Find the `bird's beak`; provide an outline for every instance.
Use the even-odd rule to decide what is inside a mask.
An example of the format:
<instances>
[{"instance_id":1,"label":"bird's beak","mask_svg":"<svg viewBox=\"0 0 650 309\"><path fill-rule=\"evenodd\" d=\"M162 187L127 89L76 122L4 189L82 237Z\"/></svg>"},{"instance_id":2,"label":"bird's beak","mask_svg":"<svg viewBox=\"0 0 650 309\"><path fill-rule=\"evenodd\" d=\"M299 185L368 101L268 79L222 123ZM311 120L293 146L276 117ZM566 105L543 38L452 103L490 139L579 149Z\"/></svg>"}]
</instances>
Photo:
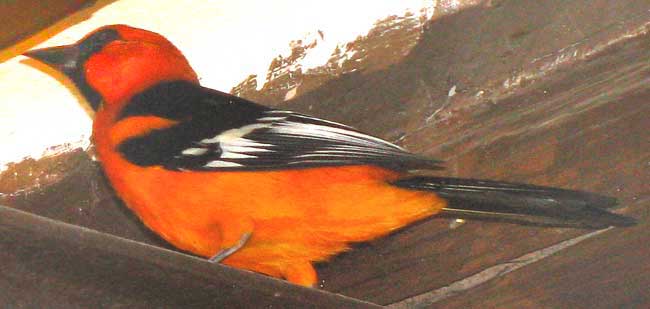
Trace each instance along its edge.
<instances>
[{"instance_id":1,"label":"bird's beak","mask_svg":"<svg viewBox=\"0 0 650 309\"><path fill-rule=\"evenodd\" d=\"M68 45L32 50L25 53L23 55L40 61L52 67L53 68L66 74L70 74L78 69L80 58L79 46L72 44L74 45Z\"/></svg>"}]
</instances>

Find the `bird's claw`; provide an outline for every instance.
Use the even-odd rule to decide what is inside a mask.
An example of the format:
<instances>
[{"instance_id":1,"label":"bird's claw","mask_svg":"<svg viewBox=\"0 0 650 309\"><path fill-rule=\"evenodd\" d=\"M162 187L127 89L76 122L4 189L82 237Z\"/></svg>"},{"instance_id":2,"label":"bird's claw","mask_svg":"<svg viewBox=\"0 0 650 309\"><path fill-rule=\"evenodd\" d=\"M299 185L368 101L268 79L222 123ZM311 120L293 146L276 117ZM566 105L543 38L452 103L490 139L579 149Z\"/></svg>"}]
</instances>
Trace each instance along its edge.
<instances>
[{"instance_id":1,"label":"bird's claw","mask_svg":"<svg viewBox=\"0 0 650 309\"><path fill-rule=\"evenodd\" d=\"M243 247L248 241L252 235L253 234L249 232L245 232L239 240L234 246L225 248L222 249L213 256L209 258L209 261L213 263L218 263L220 262L229 256L233 254Z\"/></svg>"}]
</instances>

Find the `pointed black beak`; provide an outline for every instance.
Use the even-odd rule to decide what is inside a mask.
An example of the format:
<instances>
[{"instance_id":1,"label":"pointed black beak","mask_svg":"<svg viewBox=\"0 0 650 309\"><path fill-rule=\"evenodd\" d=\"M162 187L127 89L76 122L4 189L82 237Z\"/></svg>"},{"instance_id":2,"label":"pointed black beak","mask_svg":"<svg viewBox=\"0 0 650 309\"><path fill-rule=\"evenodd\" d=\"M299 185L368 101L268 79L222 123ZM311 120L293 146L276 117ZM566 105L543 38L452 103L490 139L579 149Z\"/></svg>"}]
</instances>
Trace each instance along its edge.
<instances>
[{"instance_id":1,"label":"pointed black beak","mask_svg":"<svg viewBox=\"0 0 650 309\"><path fill-rule=\"evenodd\" d=\"M72 44L74 45L68 45L32 50L25 53L23 55L40 61L52 67L57 70L69 75L76 71L79 67L80 63L80 57L79 46Z\"/></svg>"}]
</instances>

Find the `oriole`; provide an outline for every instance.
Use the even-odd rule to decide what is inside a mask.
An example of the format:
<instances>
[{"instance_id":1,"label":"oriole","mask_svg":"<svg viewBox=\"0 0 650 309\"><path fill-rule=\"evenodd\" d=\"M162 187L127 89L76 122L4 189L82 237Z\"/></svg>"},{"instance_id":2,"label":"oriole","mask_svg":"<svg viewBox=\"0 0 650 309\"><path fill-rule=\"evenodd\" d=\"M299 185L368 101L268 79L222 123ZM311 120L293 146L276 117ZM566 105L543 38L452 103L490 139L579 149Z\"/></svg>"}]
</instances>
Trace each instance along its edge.
<instances>
[{"instance_id":1,"label":"oriole","mask_svg":"<svg viewBox=\"0 0 650 309\"><path fill-rule=\"evenodd\" d=\"M499 220L530 224L594 228L633 225L634 220L602 210L616 204L616 199L589 193L542 187L481 180L412 176L409 171L441 168L441 162L413 154L398 146L360 132L348 126L289 111L271 109L238 97L201 86L195 72L181 52L164 37L156 33L123 25L100 27L74 44L31 51L24 55L44 62L69 77L95 111L93 138L98 157L115 191L149 228L178 248L217 262L282 278L297 284L313 286L318 278L311 263L324 260L347 249L350 242L363 242L385 235L414 221L437 214L454 217Z\"/></svg>"}]
</instances>

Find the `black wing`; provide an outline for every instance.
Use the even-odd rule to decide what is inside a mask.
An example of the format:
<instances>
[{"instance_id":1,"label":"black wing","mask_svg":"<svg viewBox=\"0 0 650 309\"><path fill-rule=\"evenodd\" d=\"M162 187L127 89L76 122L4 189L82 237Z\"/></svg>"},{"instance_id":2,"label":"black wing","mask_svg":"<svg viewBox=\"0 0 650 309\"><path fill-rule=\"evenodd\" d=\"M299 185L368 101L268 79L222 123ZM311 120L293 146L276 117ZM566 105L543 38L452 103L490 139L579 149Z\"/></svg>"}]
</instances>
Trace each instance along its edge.
<instances>
[{"instance_id":1,"label":"black wing","mask_svg":"<svg viewBox=\"0 0 650 309\"><path fill-rule=\"evenodd\" d=\"M185 82L171 82L155 86L133 98L121 114L121 118L142 115L155 115L180 121L176 126L154 131L146 135L129 139L118 145L118 150L131 162L144 166L156 165L175 170L244 170L298 168L340 165L359 165L370 164L396 170L427 169L439 168L438 161L412 154L396 145L360 132L348 126L288 111L274 110L231 95Z\"/></svg>"}]
</instances>

